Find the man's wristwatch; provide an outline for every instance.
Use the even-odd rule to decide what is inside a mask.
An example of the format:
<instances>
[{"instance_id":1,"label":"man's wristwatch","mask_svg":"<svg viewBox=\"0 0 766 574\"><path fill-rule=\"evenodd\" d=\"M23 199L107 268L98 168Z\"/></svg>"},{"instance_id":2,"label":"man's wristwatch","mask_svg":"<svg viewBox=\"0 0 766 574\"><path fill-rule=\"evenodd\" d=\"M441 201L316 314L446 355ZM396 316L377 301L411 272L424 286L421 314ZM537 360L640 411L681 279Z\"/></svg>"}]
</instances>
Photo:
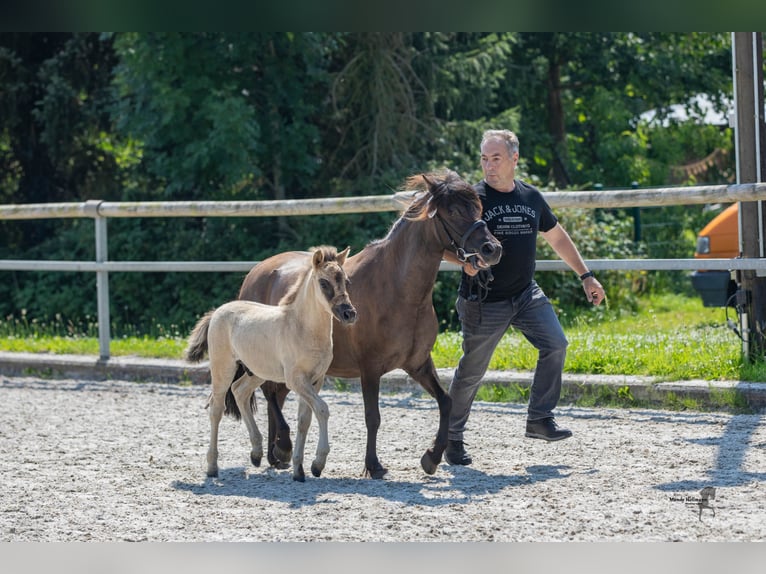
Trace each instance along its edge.
<instances>
[{"instance_id":1,"label":"man's wristwatch","mask_svg":"<svg viewBox=\"0 0 766 574\"><path fill-rule=\"evenodd\" d=\"M579 276L580 280L582 281L589 277L595 277L595 275L593 271L587 271L587 272Z\"/></svg>"}]
</instances>

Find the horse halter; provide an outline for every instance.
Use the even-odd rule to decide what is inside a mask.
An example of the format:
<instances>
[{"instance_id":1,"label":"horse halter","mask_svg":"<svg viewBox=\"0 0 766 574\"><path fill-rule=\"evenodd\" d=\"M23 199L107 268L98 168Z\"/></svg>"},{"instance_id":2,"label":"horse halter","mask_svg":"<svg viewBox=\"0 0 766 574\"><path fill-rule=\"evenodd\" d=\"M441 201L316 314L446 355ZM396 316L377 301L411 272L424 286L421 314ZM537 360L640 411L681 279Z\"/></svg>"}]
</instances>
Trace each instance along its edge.
<instances>
[{"instance_id":1,"label":"horse halter","mask_svg":"<svg viewBox=\"0 0 766 574\"><path fill-rule=\"evenodd\" d=\"M465 249L465 244L469 237L479 228L486 228L487 226L485 221L481 219L474 222L460 237L458 242L456 242L455 237L448 226L446 221L437 213L437 217L440 221L447 235L450 240L450 244L446 248L453 248L456 256L460 262L466 262L469 258L479 256L479 252L468 253Z\"/></svg>"}]
</instances>

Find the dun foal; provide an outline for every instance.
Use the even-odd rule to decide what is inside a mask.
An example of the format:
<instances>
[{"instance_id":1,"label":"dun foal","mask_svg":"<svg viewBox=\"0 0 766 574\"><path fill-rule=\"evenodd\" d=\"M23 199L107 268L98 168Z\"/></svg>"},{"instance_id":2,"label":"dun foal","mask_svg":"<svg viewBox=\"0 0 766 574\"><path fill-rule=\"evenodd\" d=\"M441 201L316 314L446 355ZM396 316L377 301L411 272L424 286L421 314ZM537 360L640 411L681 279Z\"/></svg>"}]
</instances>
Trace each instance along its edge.
<instances>
[{"instance_id":1,"label":"dun foal","mask_svg":"<svg viewBox=\"0 0 766 574\"><path fill-rule=\"evenodd\" d=\"M267 380L283 382L300 396L295 446L292 459L294 480L304 482L303 453L312 410L317 419L320 431L316 455L311 468L312 474L318 477L324 468L329 448L327 424L329 413L328 407L318 394L333 356L333 316L342 324L352 324L356 319L356 311L349 299L347 290L348 280L343 267L349 248L338 254L335 248L323 246L315 249L302 273L302 277L276 306L241 300L228 302L203 316L192 331L185 354L189 361L198 362L209 354L212 388L208 403L211 428L210 443L207 455L207 476L218 476L218 427L226 406L226 394L231 391L248 430L252 446L251 461L259 467L263 453L262 437L253 416L253 392ZM234 379L240 365L246 370L240 378Z\"/></svg>"}]
</instances>

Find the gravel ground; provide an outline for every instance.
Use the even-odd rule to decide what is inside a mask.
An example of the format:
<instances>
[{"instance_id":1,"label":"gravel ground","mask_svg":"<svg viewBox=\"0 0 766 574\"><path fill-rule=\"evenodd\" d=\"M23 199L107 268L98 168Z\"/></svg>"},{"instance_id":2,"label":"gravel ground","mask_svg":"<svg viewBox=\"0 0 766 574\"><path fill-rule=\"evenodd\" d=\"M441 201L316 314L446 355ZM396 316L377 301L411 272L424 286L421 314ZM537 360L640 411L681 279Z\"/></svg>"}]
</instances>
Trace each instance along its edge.
<instances>
[{"instance_id":1,"label":"gravel ground","mask_svg":"<svg viewBox=\"0 0 766 574\"><path fill-rule=\"evenodd\" d=\"M295 483L289 471L250 466L247 434L243 424L225 417L220 431L220 478L206 479L204 459L210 430L205 405L208 387L114 381L45 380L27 377L0 377L0 470L3 484L0 505L0 541L198 541L313 541L414 542L521 541L766 541L766 421L762 415L560 407L558 421L574 431L574 438L553 444L523 438L525 406L516 404L475 403L466 440L475 462L471 467L440 466L432 477L423 473L418 461L436 431L438 416L434 400L410 393L384 394L381 398L382 423L378 439L380 460L390 469L386 479L377 481L362 477L365 436L361 393L322 390L330 409L331 450L323 476ZM713 486L716 498L700 513L700 490ZM316 443L316 427L313 423L306 450L308 469ZM287 421L295 421L296 403L292 393L285 406ZM265 404L261 395L257 420L265 433Z\"/></svg>"}]
</instances>

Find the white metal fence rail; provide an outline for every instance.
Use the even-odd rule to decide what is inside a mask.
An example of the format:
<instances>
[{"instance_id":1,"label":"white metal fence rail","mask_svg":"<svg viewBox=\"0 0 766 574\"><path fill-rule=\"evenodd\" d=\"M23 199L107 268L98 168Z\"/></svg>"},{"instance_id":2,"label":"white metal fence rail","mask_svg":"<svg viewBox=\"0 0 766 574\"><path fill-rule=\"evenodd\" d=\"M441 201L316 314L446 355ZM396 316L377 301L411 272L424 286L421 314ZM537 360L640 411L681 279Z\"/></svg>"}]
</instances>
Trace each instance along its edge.
<instances>
[{"instance_id":1,"label":"white metal fence rail","mask_svg":"<svg viewBox=\"0 0 766 574\"><path fill-rule=\"evenodd\" d=\"M110 326L108 272L247 272L257 261L230 262L200 261L173 262L167 261L108 261L107 218L146 217L264 217L399 211L412 199L413 192L401 192L392 195L273 201L189 201L167 202L110 202L95 200L78 203L0 205L0 220L27 220L57 218L93 218L95 222L96 261L27 260L0 260L0 270L39 271L72 271L95 272L97 276L97 303L100 357L105 361L110 355ZM610 208L754 201L766 199L766 183L622 190L565 192L545 192L545 198L553 208ZM594 270L691 270L695 269L742 270L749 269L766 274L766 259L613 259L587 260L588 267ZM565 270L566 266L562 261L545 260L536 262L539 271ZM444 262L441 268L444 272L458 270L457 266Z\"/></svg>"}]
</instances>

